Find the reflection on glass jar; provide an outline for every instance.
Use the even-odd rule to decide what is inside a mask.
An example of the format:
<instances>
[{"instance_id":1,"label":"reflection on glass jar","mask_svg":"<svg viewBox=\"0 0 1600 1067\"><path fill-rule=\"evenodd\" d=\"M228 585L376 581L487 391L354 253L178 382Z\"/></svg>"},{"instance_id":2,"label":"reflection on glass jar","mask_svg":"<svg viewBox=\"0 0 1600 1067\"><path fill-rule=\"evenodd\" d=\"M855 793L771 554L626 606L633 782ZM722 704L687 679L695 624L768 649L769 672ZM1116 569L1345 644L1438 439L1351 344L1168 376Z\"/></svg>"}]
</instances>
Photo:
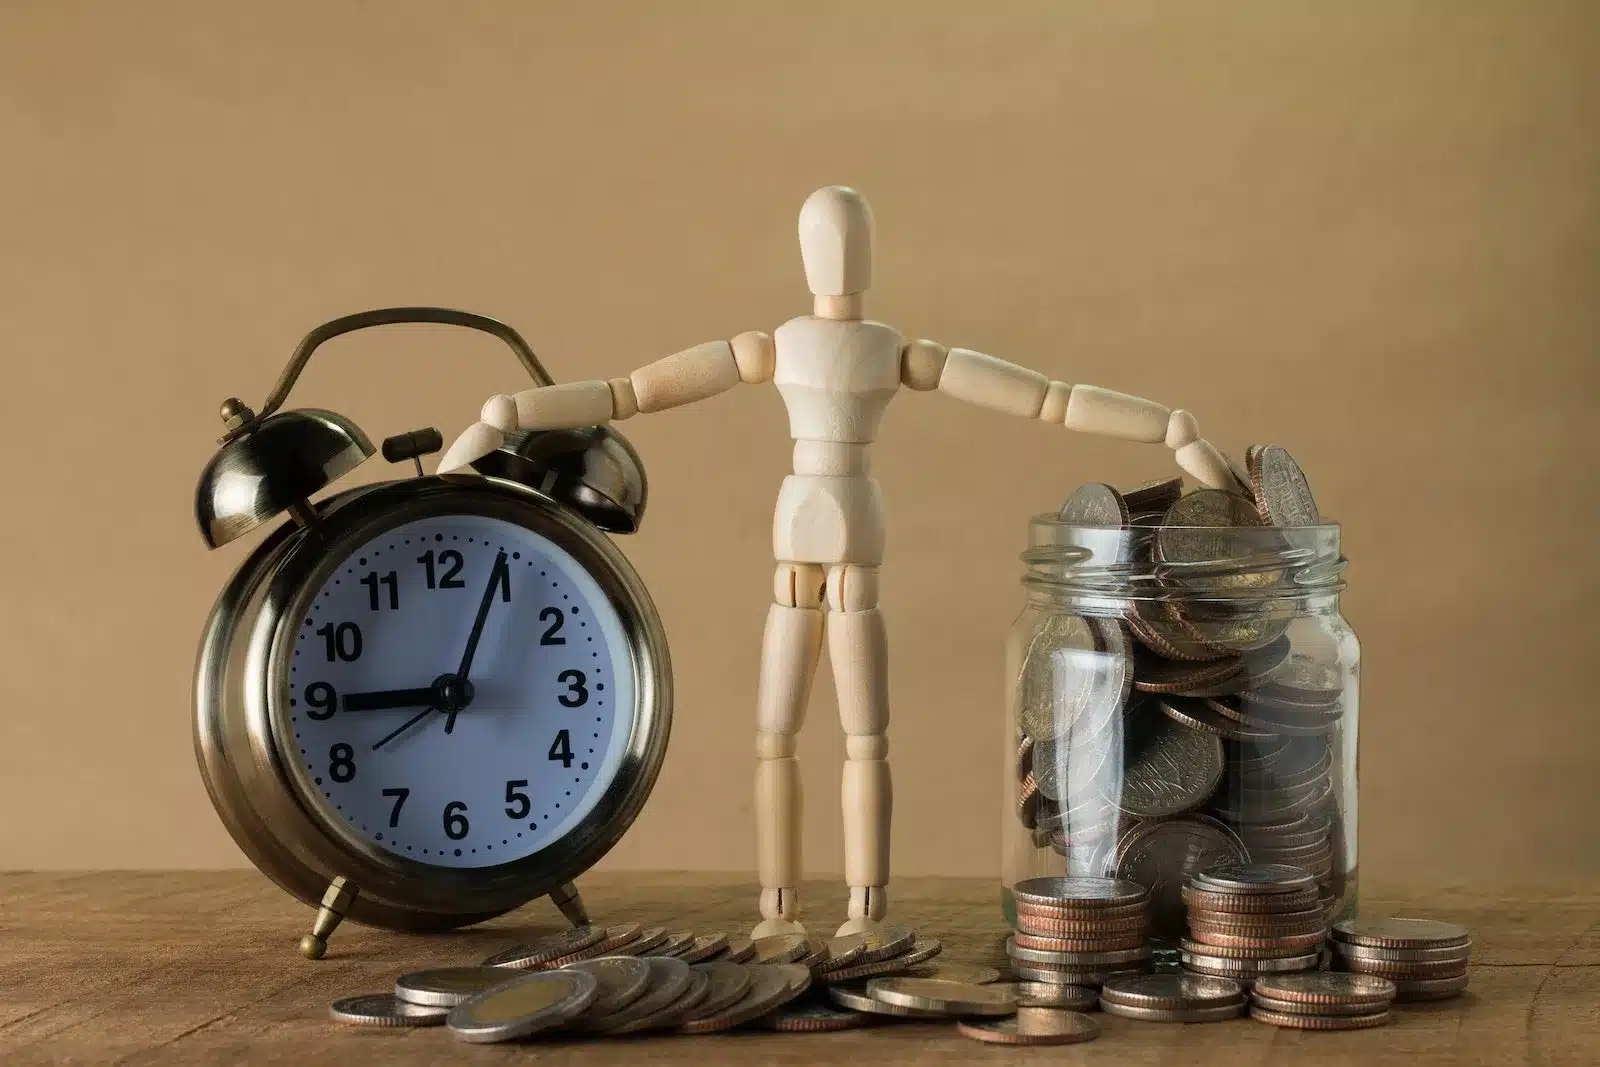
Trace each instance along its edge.
<instances>
[{"instance_id":1,"label":"reflection on glass jar","mask_svg":"<svg viewBox=\"0 0 1600 1067\"><path fill-rule=\"evenodd\" d=\"M1118 877L1151 889L1152 937L1173 942L1183 932L1182 884L1207 866L1248 861L1292 864L1315 875L1329 921L1355 912L1359 642L1338 611L1343 570L1338 527L1162 527L1155 518L1120 528L1083 527L1041 515L1031 521L1024 582L1027 601L1008 638L1007 806L1003 819L1003 902L1008 922L1015 919L1009 887L1022 878L1061 874Z\"/></svg>"}]
</instances>

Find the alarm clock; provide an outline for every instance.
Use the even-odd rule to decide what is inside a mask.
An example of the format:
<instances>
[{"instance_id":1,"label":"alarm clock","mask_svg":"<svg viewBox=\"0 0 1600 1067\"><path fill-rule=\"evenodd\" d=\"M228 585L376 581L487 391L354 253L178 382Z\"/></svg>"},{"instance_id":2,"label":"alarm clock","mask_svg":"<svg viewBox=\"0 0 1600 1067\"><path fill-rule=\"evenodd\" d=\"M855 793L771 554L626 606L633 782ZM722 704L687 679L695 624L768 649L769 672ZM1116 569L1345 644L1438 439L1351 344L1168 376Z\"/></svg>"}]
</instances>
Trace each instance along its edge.
<instances>
[{"instance_id":1,"label":"alarm clock","mask_svg":"<svg viewBox=\"0 0 1600 1067\"><path fill-rule=\"evenodd\" d=\"M221 405L226 432L197 485L196 514L205 544L214 549L286 514L230 578L205 624L196 669L194 735L199 768L217 813L238 845L264 875L319 912L299 948L309 958L320 958L341 919L400 931L440 930L480 922L547 894L574 925L588 921L574 880L617 843L647 800L668 745L672 704L669 654L661 622L643 583L608 535L636 530L647 498L643 466L628 441L607 426L516 435L475 465L477 474L423 475L420 458L443 443L436 429L412 431L384 441L385 459L415 464L415 474L312 497L368 459L375 448L351 419L323 409L279 410L314 350L331 337L378 325L425 322L483 330L508 344L539 387L552 382L521 336L495 319L446 308L385 308L337 319L316 328L300 343L259 415L234 398Z\"/></svg>"}]
</instances>

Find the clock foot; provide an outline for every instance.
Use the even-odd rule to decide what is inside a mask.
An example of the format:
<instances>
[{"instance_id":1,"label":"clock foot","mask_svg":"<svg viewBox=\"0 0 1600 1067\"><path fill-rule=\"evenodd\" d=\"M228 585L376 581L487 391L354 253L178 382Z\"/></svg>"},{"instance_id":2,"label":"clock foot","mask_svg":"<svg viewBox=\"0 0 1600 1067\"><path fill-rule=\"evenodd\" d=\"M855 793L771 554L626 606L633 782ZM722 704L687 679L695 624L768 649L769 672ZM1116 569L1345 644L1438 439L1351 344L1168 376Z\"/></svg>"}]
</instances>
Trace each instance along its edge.
<instances>
[{"instance_id":1,"label":"clock foot","mask_svg":"<svg viewBox=\"0 0 1600 1067\"><path fill-rule=\"evenodd\" d=\"M551 892L550 900L574 927L588 924L590 920L586 908L574 883L569 882L561 885Z\"/></svg>"},{"instance_id":2,"label":"clock foot","mask_svg":"<svg viewBox=\"0 0 1600 1067\"><path fill-rule=\"evenodd\" d=\"M321 959L326 953L328 939L339 925L359 890L340 875L331 881L324 895L311 932L301 937L298 950L307 959Z\"/></svg>"}]
</instances>

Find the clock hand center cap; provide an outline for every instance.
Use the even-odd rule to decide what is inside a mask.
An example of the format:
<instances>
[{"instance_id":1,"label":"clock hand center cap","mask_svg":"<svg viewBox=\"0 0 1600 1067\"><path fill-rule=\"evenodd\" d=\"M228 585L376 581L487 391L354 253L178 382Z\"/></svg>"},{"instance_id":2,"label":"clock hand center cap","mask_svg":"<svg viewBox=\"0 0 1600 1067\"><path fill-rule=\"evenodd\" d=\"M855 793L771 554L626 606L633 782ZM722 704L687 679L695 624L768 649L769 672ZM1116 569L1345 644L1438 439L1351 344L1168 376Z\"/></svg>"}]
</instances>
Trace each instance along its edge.
<instances>
[{"instance_id":1,"label":"clock hand center cap","mask_svg":"<svg viewBox=\"0 0 1600 1067\"><path fill-rule=\"evenodd\" d=\"M447 673L438 677L433 683L439 710L449 713L460 711L470 704L475 694L475 689L470 680L462 679L454 674Z\"/></svg>"}]
</instances>

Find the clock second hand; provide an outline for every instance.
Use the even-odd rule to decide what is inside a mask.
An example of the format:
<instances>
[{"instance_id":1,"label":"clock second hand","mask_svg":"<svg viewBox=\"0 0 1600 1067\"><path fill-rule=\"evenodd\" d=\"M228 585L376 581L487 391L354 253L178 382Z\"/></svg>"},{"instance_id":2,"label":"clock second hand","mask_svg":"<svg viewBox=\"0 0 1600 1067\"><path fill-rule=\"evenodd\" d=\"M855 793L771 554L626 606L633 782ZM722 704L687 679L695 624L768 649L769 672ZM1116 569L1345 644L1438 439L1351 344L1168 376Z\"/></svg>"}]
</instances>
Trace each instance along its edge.
<instances>
[{"instance_id":1,"label":"clock second hand","mask_svg":"<svg viewBox=\"0 0 1600 1067\"><path fill-rule=\"evenodd\" d=\"M437 707L430 705L414 716L373 745L371 750L376 751L395 738L419 722L428 715L437 710Z\"/></svg>"}]
</instances>

